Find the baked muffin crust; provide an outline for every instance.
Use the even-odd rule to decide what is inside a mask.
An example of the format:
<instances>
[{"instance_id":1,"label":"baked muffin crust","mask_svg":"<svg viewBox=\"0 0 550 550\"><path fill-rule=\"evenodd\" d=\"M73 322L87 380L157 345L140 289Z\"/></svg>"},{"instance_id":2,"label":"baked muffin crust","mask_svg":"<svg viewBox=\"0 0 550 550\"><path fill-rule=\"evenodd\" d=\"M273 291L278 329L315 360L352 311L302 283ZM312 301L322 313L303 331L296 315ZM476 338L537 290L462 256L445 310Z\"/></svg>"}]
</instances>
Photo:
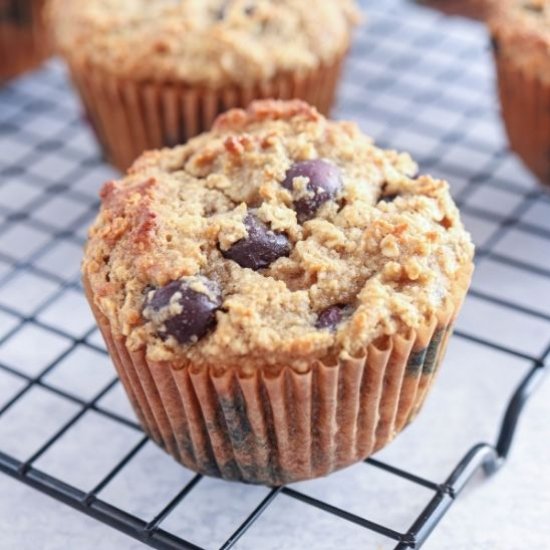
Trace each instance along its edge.
<instances>
[{"instance_id":1,"label":"baked muffin crust","mask_svg":"<svg viewBox=\"0 0 550 550\"><path fill-rule=\"evenodd\" d=\"M52 0L50 12L57 45L85 63L121 77L142 81L173 81L217 87L233 83L255 83L267 80L280 73L311 70L325 62L330 63L348 48L351 27L358 14L353 0L325 0L314 4L306 0L111 0Z\"/></svg>"},{"instance_id":2,"label":"baked muffin crust","mask_svg":"<svg viewBox=\"0 0 550 550\"><path fill-rule=\"evenodd\" d=\"M544 80L550 80L550 0L507 0L499 4L499 8L490 22L494 48L497 55L516 66L528 70L530 74L537 75Z\"/></svg>"},{"instance_id":3,"label":"baked muffin crust","mask_svg":"<svg viewBox=\"0 0 550 550\"><path fill-rule=\"evenodd\" d=\"M358 356L374 340L401 330L416 329L465 290L472 268L473 247L444 181L417 175L417 167L409 155L378 149L353 123L329 121L301 101L281 102L270 100L253 103L247 110L232 110L219 117L212 130L176 148L145 153L122 180L107 182L102 191L102 209L90 232L83 269L99 310L108 318L114 332L126 337L130 350L145 346L149 360L197 366L277 369L288 365L301 372L316 359L328 362L342 355ZM177 297L153 304L156 292L179 280L216 308L215 323L204 327L198 338L175 338L163 323L171 316L165 306L181 313ZM264 266L241 266L248 256L230 255L235 246L250 246L253 253L275 241L281 245ZM318 162L310 177L298 174L287 182L296 165ZM303 197L317 200L314 213L299 221ZM250 228L250 215L258 225L259 238ZM332 178L326 197L327 181L319 172Z\"/></svg>"}]
</instances>

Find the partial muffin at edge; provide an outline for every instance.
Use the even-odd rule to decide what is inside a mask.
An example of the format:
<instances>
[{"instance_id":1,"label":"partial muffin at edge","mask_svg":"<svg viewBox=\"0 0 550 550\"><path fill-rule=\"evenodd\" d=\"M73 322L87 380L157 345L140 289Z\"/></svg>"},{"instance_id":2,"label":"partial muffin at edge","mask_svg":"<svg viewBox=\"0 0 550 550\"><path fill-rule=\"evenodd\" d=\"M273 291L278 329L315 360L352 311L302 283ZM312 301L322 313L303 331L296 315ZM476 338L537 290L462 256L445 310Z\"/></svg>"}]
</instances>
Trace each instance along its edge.
<instances>
[{"instance_id":1,"label":"partial muffin at edge","mask_svg":"<svg viewBox=\"0 0 550 550\"><path fill-rule=\"evenodd\" d=\"M10 79L36 67L48 57L51 51L48 34L44 24L42 11L46 0L0 0L0 50L2 54L0 60L0 83Z\"/></svg>"},{"instance_id":2,"label":"partial muffin at edge","mask_svg":"<svg viewBox=\"0 0 550 550\"><path fill-rule=\"evenodd\" d=\"M550 99L550 2L543 0L532 0L526 1L508 0L500 5L500 10L490 19L490 27L498 80L498 87L502 113L511 148L542 183L550 183Z\"/></svg>"},{"instance_id":3,"label":"partial muffin at edge","mask_svg":"<svg viewBox=\"0 0 550 550\"><path fill-rule=\"evenodd\" d=\"M230 107L246 107L252 100L271 97L285 99L302 98L328 113L333 100L342 62L350 44L352 27L359 18L353 0L328 0L311 9L311 3L304 0L285 0L276 3L265 0L209 0L202 2L133 0L122 3L105 0L78 2L71 0L52 0L48 12L57 47L69 64L73 80L81 95L95 130L111 161L119 168L126 169L143 150L181 143L195 135L209 129L215 117Z\"/></svg>"}]
</instances>

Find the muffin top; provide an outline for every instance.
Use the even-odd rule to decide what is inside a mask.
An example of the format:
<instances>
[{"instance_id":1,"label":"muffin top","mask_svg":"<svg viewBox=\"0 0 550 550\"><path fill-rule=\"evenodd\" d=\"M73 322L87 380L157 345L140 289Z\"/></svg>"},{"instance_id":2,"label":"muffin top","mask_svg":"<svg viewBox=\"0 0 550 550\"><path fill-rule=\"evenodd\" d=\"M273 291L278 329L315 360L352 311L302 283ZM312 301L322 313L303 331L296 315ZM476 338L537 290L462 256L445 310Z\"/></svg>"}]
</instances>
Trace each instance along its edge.
<instances>
[{"instance_id":1,"label":"muffin top","mask_svg":"<svg viewBox=\"0 0 550 550\"><path fill-rule=\"evenodd\" d=\"M307 0L51 0L50 15L56 43L61 51L69 54L73 62L82 62L122 77L147 81L171 81L218 86L234 83L258 83L284 72L304 72L333 61L349 47L350 27L359 18L353 0L324 0L314 5Z\"/></svg>"},{"instance_id":2,"label":"muffin top","mask_svg":"<svg viewBox=\"0 0 550 550\"><path fill-rule=\"evenodd\" d=\"M539 73L542 78L550 78L550 0L504 0L490 21L494 49L496 54L519 66Z\"/></svg>"},{"instance_id":3,"label":"muffin top","mask_svg":"<svg viewBox=\"0 0 550 550\"><path fill-rule=\"evenodd\" d=\"M90 232L83 269L97 308L107 317L115 334L124 335L131 350L146 346L148 359L186 365L276 369L286 364L301 372L316 359L328 362L342 355L359 356L370 343L398 331L419 328L463 294L472 268L473 247L445 182L417 174L417 167L407 154L381 150L352 123L329 121L302 101L266 101L254 102L247 110L232 110L218 118L211 132L196 137L183 146L143 154L122 180L109 182L102 188L102 209Z\"/></svg>"}]
</instances>

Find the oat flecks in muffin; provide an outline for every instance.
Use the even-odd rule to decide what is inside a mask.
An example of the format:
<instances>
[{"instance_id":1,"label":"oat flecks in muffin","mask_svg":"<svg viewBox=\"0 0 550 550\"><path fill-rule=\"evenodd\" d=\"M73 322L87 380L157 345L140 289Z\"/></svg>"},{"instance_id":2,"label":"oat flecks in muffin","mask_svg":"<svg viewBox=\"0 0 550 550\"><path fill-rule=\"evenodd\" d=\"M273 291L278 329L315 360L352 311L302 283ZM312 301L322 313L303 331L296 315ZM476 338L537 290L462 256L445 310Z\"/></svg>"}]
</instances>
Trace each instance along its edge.
<instances>
[{"instance_id":1,"label":"oat flecks in muffin","mask_svg":"<svg viewBox=\"0 0 550 550\"><path fill-rule=\"evenodd\" d=\"M86 63L130 80L178 81L215 87L233 83L241 85L267 80L280 73L308 71L316 68L322 63L330 63L343 54L349 45L350 28L359 18L353 0L324 0L313 7L309 0L157 0L88 0L84 2L72 0L52 0L49 13L54 22L55 40L61 50L70 52Z\"/></svg>"},{"instance_id":2,"label":"oat flecks in muffin","mask_svg":"<svg viewBox=\"0 0 550 550\"><path fill-rule=\"evenodd\" d=\"M247 111L233 110L218 118L212 131L174 149L147 153L136 162L125 179L107 183L102 191L102 210L91 230L83 269L93 291L98 308L108 317L114 331L126 336L130 348L146 346L149 360L244 368L275 368L286 365L302 371L316 358L325 361L343 354L357 355L376 338L410 327L415 329L442 307L464 282L463 272L471 269L473 246L461 223L446 183L427 176L416 177L417 167L408 155L379 149L352 123L329 121L301 101L279 102L272 100L254 103ZM165 317L157 321L148 309L151 293L175 282L191 278L199 277L220 289L221 297L215 320L200 336L182 344L168 334ZM337 168L342 187L319 205L313 218L299 223L292 192L283 183L294 165L319 158ZM250 235L246 220L252 213L266 230L284 236L289 246L283 255L274 254L263 268L241 266L225 252ZM299 175L294 186L307 185L309 180Z\"/></svg>"}]
</instances>

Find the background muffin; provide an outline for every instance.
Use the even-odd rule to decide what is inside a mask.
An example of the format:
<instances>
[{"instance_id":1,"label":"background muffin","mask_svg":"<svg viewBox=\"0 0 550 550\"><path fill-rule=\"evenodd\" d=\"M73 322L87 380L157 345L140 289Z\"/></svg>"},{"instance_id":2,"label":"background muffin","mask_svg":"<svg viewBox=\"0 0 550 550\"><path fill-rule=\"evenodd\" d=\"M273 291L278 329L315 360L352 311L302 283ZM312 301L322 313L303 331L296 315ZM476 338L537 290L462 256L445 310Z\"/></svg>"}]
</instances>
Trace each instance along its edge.
<instances>
[{"instance_id":1,"label":"background muffin","mask_svg":"<svg viewBox=\"0 0 550 550\"><path fill-rule=\"evenodd\" d=\"M306 99L324 112L328 112L333 101L343 58L349 47L351 27L357 16L352 0L326 0L313 7L307 0L284 0L277 2L262 0L208 0L202 1L170 0L91 0L84 2L69 0L52 0L50 15L57 45L68 61L74 81L81 94L90 118L110 160L124 170L143 150L180 143L209 128L217 114L230 107L245 106L253 99L266 97Z\"/></svg>"},{"instance_id":2,"label":"background muffin","mask_svg":"<svg viewBox=\"0 0 550 550\"><path fill-rule=\"evenodd\" d=\"M485 20L489 18L502 0L416 0L417 3L438 9L450 15L458 15L480 20Z\"/></svg>"},{"instance_id":3,"label":"background muffin","mask_svg":"<svg viewBox=\"0 0 550 550\"><path fill-rule=\"evenodd\" d=\"M0 82L4 81L36 66L49 56L49 48L42 15L45 0L0 0Z\"/></svg>"},{"instance_id":4,"label":"background muffin","mask_svg":"<svg viewBox=\"0 0 550 550\"><path fill-rule=\"evenodd\" d=\"M511 147L538 178L545 183L550 183L550 1L540 0L511 0L503 3L498 13L491 21L492 40L498 76L498 85L502 112Z\"/></svg>"},{"instance_id":5,"label":"background muffin","mask_svg":"<svg viewBox=\"0 0 550 550\"><path fill-rule=\"evenodd\" d=\"M248 111L232 110L218 119L212 132L195 138L183 147L145 154L121 181L107 183L102 193L103 208L90 233L83 269L86 292L120 375L146 431L184 465L207 474L265 484L277 484L319 476L362 459L388 443L417 414L434 377L471 276L473 248L445 183L426 176L415 178L417 167L408 155L377 149L352 123L328 121L304 102L255 102Z\"/></svg>"}]
</instances>

